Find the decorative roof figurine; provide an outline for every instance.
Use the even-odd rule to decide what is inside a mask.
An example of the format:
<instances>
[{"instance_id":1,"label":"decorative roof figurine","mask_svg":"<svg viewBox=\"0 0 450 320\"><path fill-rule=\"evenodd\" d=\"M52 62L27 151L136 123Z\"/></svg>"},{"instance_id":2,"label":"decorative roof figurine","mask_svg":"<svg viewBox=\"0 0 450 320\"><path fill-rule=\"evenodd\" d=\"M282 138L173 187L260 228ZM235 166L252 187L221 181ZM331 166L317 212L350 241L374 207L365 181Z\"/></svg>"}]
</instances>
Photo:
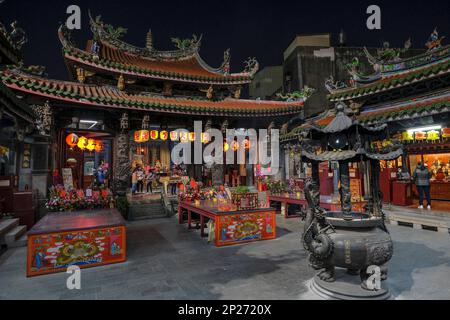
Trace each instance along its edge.
<instances>
[{"instance_id":1,"label":"decorative roof figurine","mask_svg":"<svg viewBox=\"0 0 450 320\"><path fill-rule=\"evenodd\" d=\"M427 47L429 51L431 51L441 47L442 46L442 42L445 37L446 36L440 37L436 27L433 32L431 34L427 43L426 42L426 47Z\"/></svg>"}]
</instances>

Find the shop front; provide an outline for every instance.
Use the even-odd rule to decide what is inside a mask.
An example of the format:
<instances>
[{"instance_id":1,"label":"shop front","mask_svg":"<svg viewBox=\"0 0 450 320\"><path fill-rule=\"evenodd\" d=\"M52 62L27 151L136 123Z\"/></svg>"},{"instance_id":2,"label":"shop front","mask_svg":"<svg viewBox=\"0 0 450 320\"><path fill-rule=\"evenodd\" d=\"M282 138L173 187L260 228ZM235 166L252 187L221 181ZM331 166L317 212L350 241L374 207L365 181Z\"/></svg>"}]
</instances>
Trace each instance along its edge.
<instances>
[{"instance_id":1,"label":"shop front","mask_svg":"<svg viewBox=\"0 0 450 320\"><path fill-rule=\"evenodd\" d=\"M395 161L390 161L382 163L385 173L382 177L382 186L384 185L387 191L389 187L391 192L385 192L385 195L389 193L390 197L384 199L397 205L411 205L414 201L418 199L418 193L413 180L415 170L419 164L423 164L427 167L431 174L430 185L431 200L450 201L450 127L443 125L433 125L424 127L412 128L397 133L396 136L403 141L405 153L403 157ZM400 196L403 200L397 200Z\"/></svg>"}]
</instances>

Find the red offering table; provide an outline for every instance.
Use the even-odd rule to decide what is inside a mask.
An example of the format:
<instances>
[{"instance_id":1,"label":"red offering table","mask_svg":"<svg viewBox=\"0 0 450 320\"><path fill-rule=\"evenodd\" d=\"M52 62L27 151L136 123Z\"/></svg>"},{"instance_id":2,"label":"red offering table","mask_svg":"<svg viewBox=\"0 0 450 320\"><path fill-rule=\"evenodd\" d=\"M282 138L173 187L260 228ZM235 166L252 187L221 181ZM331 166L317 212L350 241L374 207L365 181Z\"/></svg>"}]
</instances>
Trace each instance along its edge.
<instances>
[{"instance_id":1,"label":"red offering table","mask_svg":"<svg viewBox=\"0 0 450 320\"><path fill-rule=\"evenodd\" d=\"M275 195L270 195L268 196L269 202L279 202L282 204L282 208L284 208L284 217L287 218L293 218L300 217L300 215L289 215L287 214L288 210L288 206L289 204L300 205L303 207L307 207L307 203L305 199L301 199L300 197L291 196Z\"/></svg>"},{"instance_id":2,"label":"red offering table","mask_svg":"<svg viewBox=\"0 0 450 320\"><path fill-rule=\"evenodd\" d=\"M276 238L276 217L275 210L269 208L253 209L237 211L221 211L217 202L209 201L202 201L196 204L191 202L181 201L178 208L179 222L180 224L184 223L183 218L183 209L187 211L188 215L188 227L191 228L192 218L192 213L196 213L200 216L201 234L202 237L206 236L204 232L205 218L214 221L215 245L219 247L256 241L274 239Z\"/></svg>"},{"instance_id":3,"label":"red offering table","mask_svg":"<svg viewBox=\"0 0 450 320\"><path fill-rule=\"evenodd\" d=\"M84 268L122 262L126 261L126 229L125 222L120 213L115 208L95 211L50 213L40 220L28 233L27 277L66 271L68 266L75 265Z\"/></svg>"}]
</instances>

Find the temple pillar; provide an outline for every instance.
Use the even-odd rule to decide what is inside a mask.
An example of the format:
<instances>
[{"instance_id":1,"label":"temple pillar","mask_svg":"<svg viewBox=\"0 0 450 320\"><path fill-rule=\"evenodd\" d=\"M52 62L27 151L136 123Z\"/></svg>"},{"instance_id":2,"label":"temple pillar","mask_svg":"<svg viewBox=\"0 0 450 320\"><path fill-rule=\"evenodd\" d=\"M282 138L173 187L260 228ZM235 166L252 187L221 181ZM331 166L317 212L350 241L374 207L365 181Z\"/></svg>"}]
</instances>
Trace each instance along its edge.
<instances>
[{"instance_id":1,"label":"temple pillar","mask_svg":"<svg viewBox=\"0 0 450 320\"><path fill-rule=\"evenodd\" d=\"M131 179L130 142L130 138L128 130L128 114L124 113L120 119L120 123L121 131L116 137L114 141L114 146L116 151L114 161L114 180L113 184L114 192L120 196L125 196L129 187L130 187Z\"/></svg>"}]
</instances>

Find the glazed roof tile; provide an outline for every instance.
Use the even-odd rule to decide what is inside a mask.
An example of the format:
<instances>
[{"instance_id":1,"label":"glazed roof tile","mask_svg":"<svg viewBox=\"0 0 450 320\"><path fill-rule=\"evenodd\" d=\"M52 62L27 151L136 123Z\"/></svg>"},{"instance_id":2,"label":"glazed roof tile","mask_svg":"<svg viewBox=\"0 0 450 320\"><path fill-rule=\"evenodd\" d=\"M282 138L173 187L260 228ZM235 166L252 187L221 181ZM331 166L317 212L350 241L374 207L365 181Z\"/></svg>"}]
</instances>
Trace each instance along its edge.
<instances>
[{"instance_id":1,"label":"glazed roof tile","mask_svg":"<svg viewBox=\"0 0 450 320\"><path fill-rule=\"evenodd\" d=\"M206 64L199 55L198 49L192 49L185 52L179 49L174 57L170 55L174 53L169 50L165 56L163 51L153 55L146 48L137 48L133 46L116 39L113 40L97 34L97 40L100 45L100 50L98 56L92 53L92 47L93 41L89 41L86 50L82 50L74 46L68 39L67 31L62 26L59 31L59 35L63 48L64 56L69 65L75 64L79 67L94 70L101 70L113 73L127 75L131 77L145 78L202 84L227 85L235 85L248 84L251 82L254 72L246 71L238 73L229 73L224 70L224 66L227 62L226 60L220 68L213 68Z\"/></svg>"},{"instance_id":2,"label":"glazed roof tile","mask_svg":"<svg viewBox=\"0 0 450 320\"><path fill-rule=\"evenodd\" d=\"M368 84L365 84L350 88L346 88L334 91L328 95L329 100L333 102L342 101L369 96L377 93L384 92L420 81L450 73L450 55L444 55L444 56L434 59L423 65L410 69L403 70L398 72L386 73L378 80Z\"/></svg>"},{"instance_id":3,"label":"glazed roof tile","mask_svg":"<svg viewBox=\"0 0 450 320\"><path fill-rule=\"evenodd\" d=\"M129 109L186 114L241 116L247 117L260 116L291 115L299 113L304 103L303 100L290 102L235 99L229 98L217 101L180 97L166 97L157 95L129 94L111 86L103 86L89 85L72 82L52 80L26 74L17 70L4 70L0 75L3 83L11 89L46 98L82 105L88 105L100 107Z\"/></svg>"}]
</instances>

